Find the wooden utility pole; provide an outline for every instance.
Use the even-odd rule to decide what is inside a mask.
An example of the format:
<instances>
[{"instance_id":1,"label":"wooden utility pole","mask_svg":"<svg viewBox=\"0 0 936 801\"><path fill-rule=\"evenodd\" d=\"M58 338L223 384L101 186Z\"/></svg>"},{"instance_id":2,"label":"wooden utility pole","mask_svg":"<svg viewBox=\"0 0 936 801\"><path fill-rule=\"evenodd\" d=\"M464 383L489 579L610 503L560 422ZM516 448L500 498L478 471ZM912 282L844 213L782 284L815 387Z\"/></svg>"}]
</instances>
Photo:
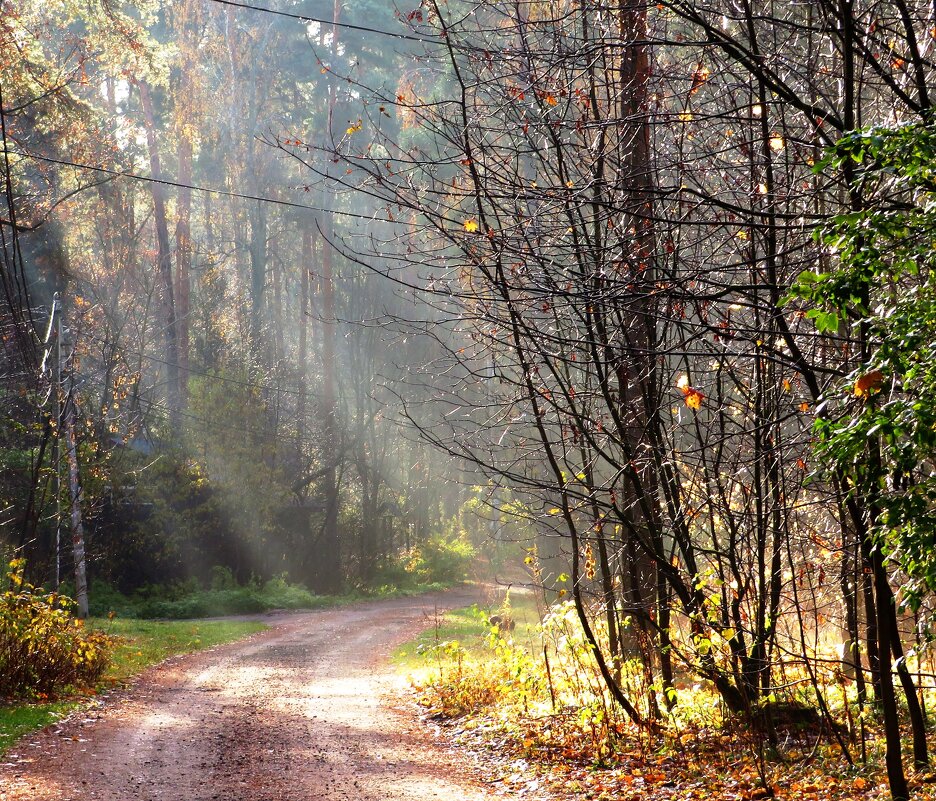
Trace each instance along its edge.
<instances>
[{"instance_id":1,"label":"wooden utility pole","mask_svg":"<svg viewBox=\"0 0 936 801\"><path fill-rule=\"evenodd\" d=\"M64 328L61 302L57 293L54 297L46 340L47 345L54 332L54 388L56 424L54 446L54 456L56 471L56 528L54 561L55 565L55 588L59 587L61 579L61 558L62 483L61 458L62 452L61 437L65 436L65 454L68 465L70 508L76 595L80 618L88 617L88 590L86 568L85 541L81 508L81 492L75 428L76 406L75 384L73 371L69 370L69 393L64 393L62 350ZM41 370L46 370L46 362L52 349L47 349ZM73 358L74 347L69 355L69 359Z\"/></svg>"},{"instance_id":2,"label":"wooden utility pole","mask_svg":"<svg viewBox=\"0 0 936 801\"><path fill-rule=\"evenodd\" d=\"M85 542L81 509L81 490L79 475L75 429L75 405L74 379L71 375L69 391L64 404L63 426L66 443L66 450L68 462L73 555L75 572L76 598L80 618L88 617L88 589L86 571Z\"/></svg>"}]
</instances>

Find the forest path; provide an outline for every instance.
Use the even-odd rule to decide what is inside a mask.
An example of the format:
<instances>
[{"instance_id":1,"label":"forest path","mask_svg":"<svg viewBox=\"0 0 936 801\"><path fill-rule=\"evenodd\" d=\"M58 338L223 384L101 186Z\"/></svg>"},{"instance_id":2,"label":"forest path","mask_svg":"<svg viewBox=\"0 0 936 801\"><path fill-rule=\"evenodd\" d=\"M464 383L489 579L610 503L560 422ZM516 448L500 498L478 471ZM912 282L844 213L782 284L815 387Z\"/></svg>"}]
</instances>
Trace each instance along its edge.
<instances>
[{"instance_id":1,"label":"forest path","mask_svg":"<svg viewBox=\"0 0 936 801\"><path fill-rule=\"evenodd\" d=\"M459 590L312 612L275 614L260 617L273 628L241 642L171 660L145 673L129 691L115 695L99 711L76 714L63 723L29 737L3 757L0 766L0 801L71 801L97 799L120 801L311 801L479 801L492 796L492 790L469 778L416 721L393 706L402 683L386 659L392 648L433 623L435 613L479 601L480 591Z\"/></svg>"}]
</instances>

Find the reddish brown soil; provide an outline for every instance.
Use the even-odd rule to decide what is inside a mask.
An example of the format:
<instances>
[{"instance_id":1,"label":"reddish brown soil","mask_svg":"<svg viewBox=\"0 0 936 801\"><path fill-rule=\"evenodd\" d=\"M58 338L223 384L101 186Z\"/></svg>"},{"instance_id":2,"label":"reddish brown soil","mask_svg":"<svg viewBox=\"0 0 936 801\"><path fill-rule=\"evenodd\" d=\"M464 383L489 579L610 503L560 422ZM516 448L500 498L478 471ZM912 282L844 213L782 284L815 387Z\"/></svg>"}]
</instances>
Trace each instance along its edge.
<instances>
[{"instance_id":1,"label":"reddish brown soil","mask_svg":"<svg viewBox=\"0 0 936 801\"><path fill-rule=\"evenodd\" d=\"M471 603L476 597L460 591L315 612L274 614L263 618L273 628L248 640L177 659L149 671L129 691L113 696L98 711L78 713L68 720L30 737L0 759L0 801L208 801L215 798L238 801L477 801L491 796L491 789L471 779L442 744L433 740L413 717L395 708L402 683L385 659L393 647L432 623L435 611Z\"/></svg>"}]
</instances>

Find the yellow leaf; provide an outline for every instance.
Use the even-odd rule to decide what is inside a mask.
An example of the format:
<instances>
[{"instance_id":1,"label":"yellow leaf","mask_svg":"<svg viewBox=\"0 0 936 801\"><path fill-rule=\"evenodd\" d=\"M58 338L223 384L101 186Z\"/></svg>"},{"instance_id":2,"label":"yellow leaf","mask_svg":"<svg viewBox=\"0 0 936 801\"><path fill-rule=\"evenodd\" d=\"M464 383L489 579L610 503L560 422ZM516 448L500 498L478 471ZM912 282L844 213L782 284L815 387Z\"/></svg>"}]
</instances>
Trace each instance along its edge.
<instances>
[{"instance_id":1,"label":"yellow leaf","mask_svg":"<svg viewBox=\"0 0 936 801\"><path fill-rule=\"evenodd\" d=\"M552 516L555 516L560 514L562 510L556 507L553 507L548 510L548 514Z\"/></svg>"},{"instance_id":2,"label":"yellow leaf","mask_svg":"<svg viewBox=\"0 0 936 801\"><path fill-rule=\"evenodd\" d=\"M469 219L464 222L464 227L465 231L469 233L473 233L477 231L479 227L479 225L477 221L473 219Z\"/></svg>"}]
</instances>

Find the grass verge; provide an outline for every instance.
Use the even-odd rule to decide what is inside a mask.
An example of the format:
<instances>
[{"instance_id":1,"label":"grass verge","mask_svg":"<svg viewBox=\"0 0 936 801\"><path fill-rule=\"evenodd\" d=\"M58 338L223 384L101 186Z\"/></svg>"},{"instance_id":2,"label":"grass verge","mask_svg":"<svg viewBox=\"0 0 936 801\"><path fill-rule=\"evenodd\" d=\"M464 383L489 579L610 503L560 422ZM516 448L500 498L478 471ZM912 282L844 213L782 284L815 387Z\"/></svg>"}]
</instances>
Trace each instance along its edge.
<instances>
[{"instance_id":1,"label":"grass verge","mask_svg":"<svg viewBox=\"0 0 936 801\"><path fill-rule=\"evenodd\" d=\"M100 686L64 699L47 702L0 705L0 755L26 734L49 725L85 703L99 691L124 684L146 668L172 656L204 649L240 639L267 628L264 624L250 621L152 621L132 619L90 619L89 625L121 638L109 667Z\"/></svg>"},{"instance_id":2,"label":"grass verge","mask_svg":"<svg viewBox=\"0 0 936 801\"><path fill-rule=\"evenodd\" d=\"M492 614L506 616L511 621L509 631L496 631L501 636L506 636L521 649L534 653L539 650L541 641L538 629L540 618L533 595L526 593L513 595L506 604L475 605L438 613L418 636L398 647L390 656L399 673L409 676L414 685L429 682L456 659L467 665L485 664L492 656L492 645L497 639L494 628L490 622Z\"/></svg>"}]
</instances>

